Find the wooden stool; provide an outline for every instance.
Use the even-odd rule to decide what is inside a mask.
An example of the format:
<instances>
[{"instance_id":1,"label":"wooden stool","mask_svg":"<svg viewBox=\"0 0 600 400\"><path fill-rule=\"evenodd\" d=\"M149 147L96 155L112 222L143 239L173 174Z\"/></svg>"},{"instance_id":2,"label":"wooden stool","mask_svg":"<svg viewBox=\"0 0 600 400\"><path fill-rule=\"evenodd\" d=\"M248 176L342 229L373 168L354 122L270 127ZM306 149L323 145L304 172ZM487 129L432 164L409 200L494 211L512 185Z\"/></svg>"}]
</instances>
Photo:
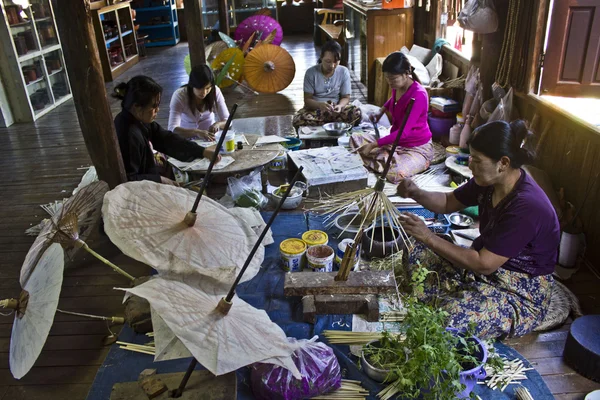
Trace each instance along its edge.
<instances>
[{"instance_id":1,"label":"wooden stool","mask_svg":"<svg viewBox=\"0 0 600 400\"><path fill-rule=\"evenodd\" d=\"M146 57L147 55L146 48L145 44L147 39L149 36L147 33L146 35L142 35L137 37L137 41L138 51L139 57Z\"/></svg>"}]
</instances>

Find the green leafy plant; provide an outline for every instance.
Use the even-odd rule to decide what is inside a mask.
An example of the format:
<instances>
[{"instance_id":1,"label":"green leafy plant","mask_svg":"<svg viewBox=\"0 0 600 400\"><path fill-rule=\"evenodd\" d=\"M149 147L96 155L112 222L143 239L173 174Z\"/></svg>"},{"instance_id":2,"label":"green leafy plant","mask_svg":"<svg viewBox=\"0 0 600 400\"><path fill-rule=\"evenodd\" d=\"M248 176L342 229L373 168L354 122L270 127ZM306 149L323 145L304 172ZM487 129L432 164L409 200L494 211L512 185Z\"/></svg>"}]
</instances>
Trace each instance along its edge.
<instances>
[{"instance_id":1,"label":"green leafy plant","mask_svg":"<svg viewBox=\"0 0 600 400\"><path fill-rule=\"evenodd\" d=\"M390 399L400 392L404 398L443 399L451 399L465 388L460 382L459 372L476 367L478 360L474 357L479 345L470 338L470 334L460 335L446 329L449 317L448 312L433 306L419 302L416 297L423 292L426 279L432 272L419 265L410 278L414 292L403 299L407 312L403 325L404 331L402 336L385 333L377 345L369 345L364 348L364 356L371 365L381 369L390 370L385 381L390 384L377 395L384 400Z\"/></svg>"}]
</instances>

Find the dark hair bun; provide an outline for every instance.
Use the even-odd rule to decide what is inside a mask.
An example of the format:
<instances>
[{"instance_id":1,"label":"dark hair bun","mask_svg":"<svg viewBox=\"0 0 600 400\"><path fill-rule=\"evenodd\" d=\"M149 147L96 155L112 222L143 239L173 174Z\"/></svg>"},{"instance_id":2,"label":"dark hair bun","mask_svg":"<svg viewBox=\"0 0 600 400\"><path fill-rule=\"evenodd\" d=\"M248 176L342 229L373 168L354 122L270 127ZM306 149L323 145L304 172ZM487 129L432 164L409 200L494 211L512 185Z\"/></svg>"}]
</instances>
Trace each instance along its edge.
<instances>
[{"instance_id":1,"label":"dark hair bun","mask_svg":"<svg viewBox=\"0 0 600 400\"><path fill-rule=\"evenodd\" d=\"M114 89L112 96L123 101L127 93L128 85L127 83L123 82L119 83Z\"/></svg>"}]
</instances>

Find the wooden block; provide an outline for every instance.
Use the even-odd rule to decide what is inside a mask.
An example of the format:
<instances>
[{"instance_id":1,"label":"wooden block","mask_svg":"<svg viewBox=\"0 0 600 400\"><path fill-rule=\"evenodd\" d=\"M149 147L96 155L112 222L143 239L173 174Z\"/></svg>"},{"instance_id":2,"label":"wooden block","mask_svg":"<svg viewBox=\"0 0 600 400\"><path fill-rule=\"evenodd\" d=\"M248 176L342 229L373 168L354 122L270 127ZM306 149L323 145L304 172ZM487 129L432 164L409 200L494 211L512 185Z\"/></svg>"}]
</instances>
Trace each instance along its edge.
<instances>
[{"instance_id":1,"label":"wooden block","mask_svg":"<svg viewBox=\"0 0 600 400\"><path fill-rule=\"evenodd\" d=\"M314 296L314 303L316 314L324 315L325 314L360 314L365 315L367 321L374 322L379 321L379 309L377 295L338 295L320 295ZM305 304L303 300L303 305Z\"/></svg>"},{"instance_id":2,"label":"wooden block","mask_svg":"<svg viewBox=\"0 0 600 400\"><path fill-rule=\"evenodd\" d=\"M306 296L302 298L303 314L303 321L309 323L314 324L316 321L316 313L315 296Z\"/></svg>"},{"instance_id":3,"label":"wooden block","mask_svg":"<svg viewBox=\"0 0 600 400\"><path fill-rule=\"evenodd\" d=\"M351 272L347 281L335 281L336 272L327 273L313 272L301 272L289 273L285 275L284 294L288 296L324 295L331 294L369 294L392 293L396 291L396 284L395 279L392 273L388 271L361 271L359 272Z\"/></svg>"},{"instance_id":4,"label":"wooden block","mask_svg":"<svg viewBox=\"0 0 600 400\"><path fill-rule=\"evenodd\" d=\"M156 374L156 369L144 369L140 374L138 380L141 381L152 376Z\"/></svg>"},{"instance_id":5,"label":"wooden block","mask_svg":"<svg viewBox=\"0 0 600 400\"><path fill-rule=\"evenodd\" d=\"M146 395L148 399L152 400L164 393L169 389L158 377L151 376L151 377L144 378L138 383Z\"/></svg>"},{"instance_id":6,"label":"wooden block","mask_svg":"<svg viewBox=\"0 0 600 400\"><path fill-rule=\"evenodd\" d=\"M235 400L237 396L237 380L235 372L215 377L213 374L205 370L197 370L192 373L185 390L179 400ZM137 382L115 383L109 400L147 400L147 397L141 389ZM168 386L174 388L178 387L184 375L184 371L179 373L158 374L153 377L162 381ZM170 398L168 393L163 393L155 399L161 400Z\"/></svg>"}]
</instances>

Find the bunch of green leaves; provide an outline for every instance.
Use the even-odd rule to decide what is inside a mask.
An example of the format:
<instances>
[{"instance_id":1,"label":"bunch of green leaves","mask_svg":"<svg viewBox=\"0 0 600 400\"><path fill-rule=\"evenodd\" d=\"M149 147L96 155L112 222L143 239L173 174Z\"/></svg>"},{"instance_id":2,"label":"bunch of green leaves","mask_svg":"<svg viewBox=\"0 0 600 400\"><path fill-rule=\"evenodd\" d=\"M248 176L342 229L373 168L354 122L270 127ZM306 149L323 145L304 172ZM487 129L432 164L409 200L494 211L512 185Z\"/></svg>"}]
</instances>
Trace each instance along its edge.
<instances>
[{"instance_id":1,"label":"bunch of green leaves","mask_svg":"<svg viewBox=\"0 0 600 400\"><path fill-rule=\"evenodd\" d=\"M416 296L423 293L427 276L433 272L419 265L410 277L414 294L403 299L407 312L403 325L405 339L401 340L398 336L384 334L379 346L369 346L365 348L365 358L373 365L389 371L386 381L390 384L379 393L379 397L385 400L393 397L400 392L404 398L443 399L451 399L465 388L460 382L459 372L474 367L478 360L473 356L477 350L478 344L472 340L464 339L471 334L459 335L446 329L450 314L443 310L418 301Z\"/></svg>"}]
</instances>

